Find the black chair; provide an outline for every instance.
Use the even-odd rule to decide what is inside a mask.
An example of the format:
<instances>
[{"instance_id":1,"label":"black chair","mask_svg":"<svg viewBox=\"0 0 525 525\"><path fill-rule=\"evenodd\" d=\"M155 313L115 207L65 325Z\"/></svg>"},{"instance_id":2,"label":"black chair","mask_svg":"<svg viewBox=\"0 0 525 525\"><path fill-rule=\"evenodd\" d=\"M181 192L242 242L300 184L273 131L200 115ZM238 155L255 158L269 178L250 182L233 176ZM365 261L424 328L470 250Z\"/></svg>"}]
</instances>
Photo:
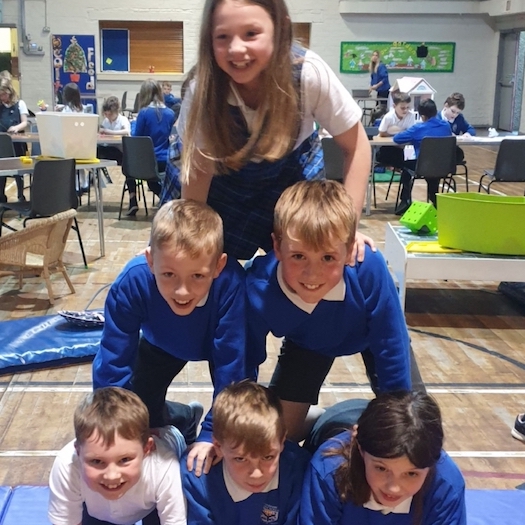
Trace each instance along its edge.
<instances>
[{"instance_id":1,"label":"black chair","mask_svg":"<svg viewBox=\"0 0 525 525\"><path fill-rule=\"evenodd\" d=\"M137 197L140 197L140 190L142 193L146 216L148 212L146 198L143 181L154 180L159 180L159 175L157 169L157 163L154 151L153 143L151 138L142 136L138 137L122 136L123 155L122 172L125 177L136 179L137 189ZM118 220L121 219L125 190L128 190L127 181L125 180L122 191Z\"/></svg>"},{"instance_id":2,"label":"black chair","mask_svg":"<svg viewBox=\"0 0 525 525\"><path fill-rule=\"evenodd\" d=\"M41 160L35 164L32 183L30 189L30 200L26 202L10 203L4 203L0 205L0 237L4 225L13 231L17 231L10 226L4 224L3 219L4 213L8 210L12 210L26 217L23 224L25 226L28 220L44 217L49 217L58 213L78 208L78 200L75 187L75 159L59 159L55 160ZM76 215L72 229L76 230L85 267L87 268L87 262Z\"/></svg>"},{"instance_id":3,"label":"black chair","mask_svg":"<svg viewBox=\"0 0 525 525\"><path fill-rule=\"evenodd\" d=\"M453 178L456 168L456 135L446 137L426 137L422 139L419 155L417 159L415 169L412 170L405 168L412 176L411 183L411 191L413 186L415 179L443 179L442 192L447 184L449 190L456 191L456 184ZM401 184L399 184L396 200L396 209L399 202Z\"/></svg>"},{"instance_id":4,"label":"black chair","mask_svg":"<svg viewBox=\"0 0 525 525\"><path fill-rule=\"evenodd\" d=\"M344 156L343 152L332 137L324 137L322 140L322 144L326 179L340 181L342 184L344 175Z\"/></svg>"},{"instance_id":5,"label":"black chair","mask_svg":"<svg viewBox=\"0 0 525 525\"><path fill-rule=\"evenodd\" d=\"M0 133L0 158L6 158L18 156L11 136L9 133ZM23 190L23 176L17 175L12 177L15 178L17 185L18 192L21 193ZM25 146L20 145L18 154L26 154L20 150Z\"/></svg>"},{"instance_id":6,"label":"black chair","mask_svg":"<svg viewBox=\"0 0 525 525\"><path fill-rule=\"evenodd\" d=\"M525 182L525 140L503 139L497 155L495 168L492 170L484 170L484 173L480 179L478 189L479 193L482 187L489 194L491 185L496 182ZM486 177L489 181L486 187L483 185L483 181Z\"/></svg>"},{"instance_id":7,"label":"black chair","mask_svg":"<svg viewBox=\"0 0 525 525\"><path fill-rule=\"evenodd\" d=\"M126 90L123 94L121 102L121 112L124 116L127 112L127 117L129 118L131 117L133 112L133 108L131 107L127 107L127 92Z\"/></svg>"}]
</instances>

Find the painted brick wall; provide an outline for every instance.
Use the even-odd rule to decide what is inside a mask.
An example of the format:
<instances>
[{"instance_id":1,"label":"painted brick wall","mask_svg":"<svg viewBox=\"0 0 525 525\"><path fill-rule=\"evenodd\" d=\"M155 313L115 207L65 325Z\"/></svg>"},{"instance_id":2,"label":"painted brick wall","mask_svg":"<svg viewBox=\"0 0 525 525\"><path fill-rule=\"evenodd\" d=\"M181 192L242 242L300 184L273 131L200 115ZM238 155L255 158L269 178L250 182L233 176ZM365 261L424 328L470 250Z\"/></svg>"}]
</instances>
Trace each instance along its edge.
<instances>
[{"instance_id":1,"label":"painted brick wall","mask_svg":"<svg viewBox=\"0 0 525 525\"><path fill-rule=\"evenodd\" d=\"M488 125L492 120L498 38L498 34L480 16L449 16L441 17L426 15L397 16L339 15L337 0L288 0L292 21L312 23L311 47L324 58L338 74L340 41L349 40L378 40L453 41L457 42L455 72L450 74L428 74L426 78L437 91L436 102L440 105L450 91L462 91L467 99L466 116L475 125ZM47 0L47 24L53 33L95 34L98 53L98 20L124 19L135 20L180 20L184 22L185 45L184 49L186 70L194 64L203 0L176 2L172 0L157 0L151 8L144 1L131 0ZM46 55L42 57L27 56L20 52L20 63L22 75L22 96L30 108L35 108L38 99L51 100L51 61L49 35L41 31L44 25L44 3L40 0L26 0L26 12L27 30L35 41L45 47ZM140 84L139 79L133 82L105 81L99 76L98 93L102 98L112 93L120 97L124 90L129 90L132 99ZM5 23L19 23L18 1L4 0L3 18ZM369 79L367 74L357 75L339 75L347 88L367 88ZM400 76L391 73L391 81Z\"/></svg>"}]
</instances>

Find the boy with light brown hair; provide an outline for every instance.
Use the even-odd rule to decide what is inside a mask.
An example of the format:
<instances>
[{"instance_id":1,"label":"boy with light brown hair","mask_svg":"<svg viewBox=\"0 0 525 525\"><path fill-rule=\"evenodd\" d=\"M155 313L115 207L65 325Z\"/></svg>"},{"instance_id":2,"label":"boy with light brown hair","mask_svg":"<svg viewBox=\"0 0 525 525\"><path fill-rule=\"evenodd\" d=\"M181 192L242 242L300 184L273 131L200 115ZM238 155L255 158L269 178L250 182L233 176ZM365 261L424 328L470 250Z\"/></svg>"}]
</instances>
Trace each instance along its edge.
<instances>
[{"instance_id":1,"label":"boy with light brown hair","mask_svg":"<svg viewBox=\"0 0 525 525\"><path fill-rule=\"evenodd\" d=\"M317 405L320 388L336 357L361 353L374 392L411 388L410 346L405 320L394 284L382 255L367 247L364 261L351 268L350 263L356 228L356 213L351 199L340 184L335 181L302 181L285 190L276 204L274 215L273 251L262 257L256 257L247 272L247 295L249 303L248 346L256 351L264 347L268 332L284 339L277 365L269 386L280 397L289 438L298 441L304 439L309 431L307 417L311 405Z\"/></svg>"},{"instance_id":2,"label":"boy with light brown hair","mask_svg":"<svg viewBox=\"0 0 525 525\"><path fill-rule=\"evenodd\" d=\"M86 396L77 407L74 416L75 440L66 445L57 455L50 476L49 521L55 525L94 525L103 523L130 524L143 519L142 524L186 525L186 512L180 477L179 458L185 447L184 439L178 430L173 427L161 429L160 437L151 437L149 429L149 416L145 406L137 395L125 389L110 387L100 389Z\"/></svg>"},{"instance_id":3,"label":"boy with light brown hair","mask_svg":"<svg viewBox=\"0 0 525 525\"><path fill-rule=\"evenodd\" d=\"M182 466L183 485L188 504L188 525L244 525L250 523L271 523L277 525L296 525L303 475L310 458L309 453L294 443L285 440L286 432L280 401L276 394L267 388L251 381L243 381L226 387L216 398L213 407L214 428L213 441L220 462L215 464L208 473L198 477Z\"/></svg>"},{"instance_id":4,"label":"boy with light brown hair","mask_svg":"<svg viewBox=\"0 0 525 525\"><path fill-rule=\"evenodd\" d=\"M110 288L105 307L105 322L99 350L93 363L93 387L118 386L130 389L137 393L149 410L151 428L171 424L180 429L190 445L196 438L195 420L199 418L194 407L166 400L167 388L189 361L208 361L214 387L213 398L231 382L255 376L256 363L254 359L247 360L245 354L246 313L245 308L245 272L236 260L227 258L223 251L222 218L206 204L190 200L176 200L167 203L159 209L153 221L150 245L144 254L131 260ZM202 430L188 457L189 462L198 459L198 467L212 447L212 416L210 410L202 425Z\"/></svg>"}]
</instances>

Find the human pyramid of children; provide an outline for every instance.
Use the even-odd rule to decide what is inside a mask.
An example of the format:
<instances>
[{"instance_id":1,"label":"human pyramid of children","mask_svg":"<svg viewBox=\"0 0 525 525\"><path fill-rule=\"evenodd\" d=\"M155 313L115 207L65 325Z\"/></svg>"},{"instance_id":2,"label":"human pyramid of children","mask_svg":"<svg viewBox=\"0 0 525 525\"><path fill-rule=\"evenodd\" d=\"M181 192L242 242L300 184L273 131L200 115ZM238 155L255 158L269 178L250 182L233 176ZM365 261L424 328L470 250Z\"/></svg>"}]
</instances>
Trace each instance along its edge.
<instances>
[{"instance_id":1,"label":"human pyramid of children","mask_svg":"<svg viewBox=\"0 0 525 525\"><path fill-rule=\"evenodd\" d=\"M443 430L439 406L424 390L411 349L404 316L384 259L357 229L370 163L370 148L360 121L360 109L326 64L314 53L292 45L291 24L284 0L206 0L195 77L183 102L177 127L183 146L181 175L182 199L166 202L154 217L149 248L127 264L109 291L105 307L105 324L99 351L93 363L93 391L79 404L74 417L75 439L58 454L50 476L49 521L55 525L131 525L142 519L143 525L257 525L390 524L465 525L464 479L443 448ZM316 407L321 386L336 357L361 353L375 398L368 403L352 399L323 410ZM201 404L166 401L167 389L188 361L208 361L214 389L212 406L197 433L203 410ZM314 120L333 136L345 154L345 184L321 180ZM256 383L258 368L266 359L266 336L270 332L284 341L269 387ZM249 259L260 247L266 251L243 266L236 259Z\"/></svg>"}]
</instances>

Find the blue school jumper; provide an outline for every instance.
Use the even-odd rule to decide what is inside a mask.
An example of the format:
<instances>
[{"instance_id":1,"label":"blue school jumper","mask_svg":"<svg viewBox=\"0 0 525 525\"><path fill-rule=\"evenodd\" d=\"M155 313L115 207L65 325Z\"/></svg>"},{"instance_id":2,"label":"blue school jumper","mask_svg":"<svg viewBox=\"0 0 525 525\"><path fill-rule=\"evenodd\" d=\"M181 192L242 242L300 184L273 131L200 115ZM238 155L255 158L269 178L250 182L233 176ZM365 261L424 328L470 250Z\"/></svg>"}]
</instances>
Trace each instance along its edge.
<instances>
[{"instance_id":1,"label":"blue school jumper","mask_svg":"<svg viewBox=\"0 0 525 525\"><path fill-rule=\"evenodd\" d=\"M187 524L193 525L296 525L304 473L310 459L309 453L294 443L287 441L279 459L279 473L278 488L266 492L253 494L243 501L234 501L228 491L224 478L222 461L211 468L209 474L198 477L194 473L187 470L186 455L182 459L180 464L184 492L188 503Z\"/></svg>"},{"instance_id":2,"label":"blue school jumper","mask_svg":"<svg viewBox=\"0 0 525 525\"><path fill-rule=\"evenodd\" d=\"M343 301L321 300L310 314L298 307L286 296L277 280L278 262L273 252L261 257L256 257L247 272L246 287L249 304L248 324L249 328L249 347L262 363L264 359L266 335L271 331L275 337L284 337L300 347L331 357L350 355L369 349L374 356L379 390L386 391L411 388L409 356L409 340L405 320L394 284L382 255L378 252L372 252L367 245L364 261L353 267L345 266L343 277L346 289Z\"/></svg>"},{"instance_id":3,"label":"blue school jumper","mask_svg":"<svg viewBox=\"0 0 525 525\"><path fill-rule=\"evenodd\" d=\"M474 128L466 121L465 117L460 113L454 120L453 122L448 122L450 126L451 130L454 135L460 135L468 132L470 135L475 136L476 132ZM439 119L444 120L441 110L437 116Z\"/></svg>"},{"instance_id":4,"label":"blue school jumper","mask_svg":"<svg viewBox=\"0 0 525 525\"><path fill-rule=\"evenodd\" d=\"M231 171L226 175L213 176L207 202L223 218L225 238L225 253L239 259L250 259L259 247L269 252L272 245L271 236L273 225L273 213L276 202L286 188L301 180L308 180L324 177L324 164L322 160L322 151L316 131L312 137L308 138L296 149L278 161L249 162L238 171ZM243 127L245 136L249 135L246 123L240 109L232 106L230 110L238 124ZM303 61L295 61L293 67L294 78L299 89ZM293 46L292 52L295 58L304 57L306 49Z\"/></svg>"},{"instance_id":5,"label":"blue school jumper","mask_svg":"<svg viewBox=\"0 0 525 525\"><path fill-rule=\"evenodd\" d=\"M208 361L214 365L214 398L225 386L248 377L245 365L245 296L244 269L233 258L229 258L223 271L213 282L204 306L197 307L187 316L176 315L161 295L144 256L134 257L126 266L111 287L105 305L105 322L99 349L93 363L93 388L116 386L132 390L131 380L137 353L140 331L148 342L175 357L187 361ZM202 426L199 440L211 440L211 409Z\"/></svg>"},{"instance_id":6,"label":"blue school jumper","mask_svg":"<svg viewBox=\"0 0 525 525\"><path fill-rule=\"evenodd\" d=\"M153 142L156 160L166 162L168 157L169 139L175 120L175 113L170 109L162 106L156 107L149 106L140 110L137 116L135 128L132 131L132 136L150 136Z\"/></svg>"},{"instance_id":7,"label":"blue school jumper","mask_svg":"<svg viewBox=\"0 0 525 525\"><path fill-rule=\"evenodd\" d=\"M315 454L305 476L298 525L414 525L414 499L408 514L392 513L384 514L380 511L368 509L362 506L357 506L350 502L343 503L336 488L334 477L337 469L343 460L341 456L329 456L323 455L327 450L348 442L350 434L346 432L324 443ZM421 525L466 525L465 486L463 478L458 468L446 452L442 451L433 475L423 497L423 503Z\"/></svg>"}]
</instances>

